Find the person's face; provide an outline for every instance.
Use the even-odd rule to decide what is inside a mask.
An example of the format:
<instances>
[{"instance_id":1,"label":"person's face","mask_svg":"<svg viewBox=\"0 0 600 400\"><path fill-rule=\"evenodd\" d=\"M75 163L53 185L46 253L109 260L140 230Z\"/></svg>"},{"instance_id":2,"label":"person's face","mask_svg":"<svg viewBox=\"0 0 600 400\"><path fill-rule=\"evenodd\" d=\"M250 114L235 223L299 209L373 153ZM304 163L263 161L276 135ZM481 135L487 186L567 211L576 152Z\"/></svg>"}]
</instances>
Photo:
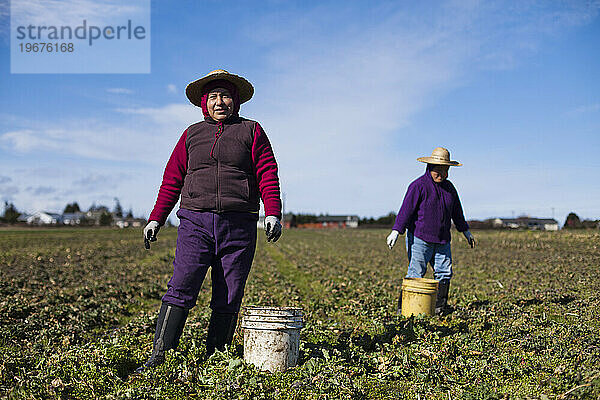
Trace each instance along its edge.
<instances>
[{"instance_id":1,"label":"person's face","mask_svg":"<svg viewBox=\"0 0 600 400\"><path fill-rule=\"evenodd\" d=\"M444 181L448 176L449 166L445 165L432 165L434 166L430 169L430 173L432 178L436 183L440 183Z\"/></svg>"},{"instance_id":2,"label":"person's face","mask_svg":"<svg viewBox=\"0 0 600 400\"><path fill-rule=\"evenodd\" d=\"M233 112L234 104L232 96L228 90L224 88L216 88L209 92L207 99L207 106L208 112L211 118L216 121L223 121L227 119Z\"/></svg>"}]
</instances>

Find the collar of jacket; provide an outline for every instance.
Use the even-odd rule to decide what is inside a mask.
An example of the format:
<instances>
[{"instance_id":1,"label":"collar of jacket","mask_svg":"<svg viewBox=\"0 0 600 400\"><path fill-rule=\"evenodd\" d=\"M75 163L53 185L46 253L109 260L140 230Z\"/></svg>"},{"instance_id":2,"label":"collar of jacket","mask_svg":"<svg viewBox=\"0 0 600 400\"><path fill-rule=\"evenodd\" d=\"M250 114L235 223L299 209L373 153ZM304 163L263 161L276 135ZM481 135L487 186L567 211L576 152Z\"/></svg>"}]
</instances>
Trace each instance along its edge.
<instances>
[{"instance_id":1,"label":"collar of jacket","mask_svg":"<svg viewBox=\"0 0 600 400\"><path fill-rule=\"evenodd\" d=\"M242 119L237 115L232 115L224 121L223 122L224 125L231 125L239 122ZM204 120L206 122L213 125L215 125L219 122L209 117L205 117Z\"/></svg>"}]
</instances>

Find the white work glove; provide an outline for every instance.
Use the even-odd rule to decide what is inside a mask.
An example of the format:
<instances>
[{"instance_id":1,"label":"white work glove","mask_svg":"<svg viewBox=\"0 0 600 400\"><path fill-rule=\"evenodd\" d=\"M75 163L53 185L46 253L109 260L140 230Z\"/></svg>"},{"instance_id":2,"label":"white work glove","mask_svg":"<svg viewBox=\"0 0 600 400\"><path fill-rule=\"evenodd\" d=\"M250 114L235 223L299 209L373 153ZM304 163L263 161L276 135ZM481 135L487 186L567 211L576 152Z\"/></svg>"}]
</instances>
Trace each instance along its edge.
<instances>
[{"instance_id":1,"label":"white work glove","mask_svg":"<svg viewBox=\"0 0 600 400\"><path fill-rule=\"evenodd\" d=\"M471 248L474 248L476 243L474 238L470 231L468 230L464 232L463 233L463 234L467 240Z\"/></svg>"},{"instance_id":2,"label":"white work glove","mask_svg":"<svg viewBox=\"0 0 600 400\"><path fill-rule=\"evenodd\" d=\"M146 249L150 249L150 242L153 242L157 240L157 235L160 228L159 223L156 221L149 221L143 231L144 240L144 244Z\"/></svg>"},{"instance_id":3,"label":"white work glove","mask_svg":"<svg viewBox=\"0 0 600 400\"><path fill-rule=\"evenodd\" d=\"M386 241L389 248L391 250L394 246L396 242L399 235L400 235L399 231L395 230L392 230L390 234L387 237Z\"/></svg>"},{"instance_id":4,"label":"white work glove","mask_svg":"<svg viewBox=\"0 0 600 400\"><path fill-rule=\"evenodd\" d=\"M265 233L267 237L267 241L277 242L282 233L282 226L278 218L274 216L267 216L264 221Z\"/></svg>"}]
</instances>

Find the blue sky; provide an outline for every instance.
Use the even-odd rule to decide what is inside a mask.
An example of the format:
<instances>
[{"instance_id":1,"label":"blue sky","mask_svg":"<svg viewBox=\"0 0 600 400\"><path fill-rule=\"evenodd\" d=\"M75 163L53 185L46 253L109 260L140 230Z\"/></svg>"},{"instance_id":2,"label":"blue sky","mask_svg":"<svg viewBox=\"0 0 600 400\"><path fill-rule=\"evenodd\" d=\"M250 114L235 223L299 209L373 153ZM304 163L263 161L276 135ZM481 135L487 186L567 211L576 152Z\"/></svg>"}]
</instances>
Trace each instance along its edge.
<instances>
[{"instance_id":1,"label":"blue sky","mask_svg":"<svg viewBox=\"0 0 600 400\"><path fill-rule=\"evenodd\" d=\"M68 202L76 201L85 209L94 202L112 207L115 196L138 216L147 216L153 207L165 164L177 140L188 125L202 118L201 110L189 104L184 93L186 84L219 67L247 77L255 85L255 98L242 106L241 114L262 123L276 152L287 211L378 216L399 208L408 184L423 172L425 166L415 160L444 145L464 166L450 170L450 178L458 189L468 219L527 214L540 217L556 217L561 224L571 210L583 218L600 218L600 184L596 177L600 168L600 1L532 1L504 2L452 1L444 2L260 1L228 2L206 1L151 1L151 74L10 74L9 2L0 0L0 197L29 212L38 210L61 211ZM113 1L72 0L73 13L85 16ZM34 4L33 0L12 0Z\"/></svg>"}]
</instances>

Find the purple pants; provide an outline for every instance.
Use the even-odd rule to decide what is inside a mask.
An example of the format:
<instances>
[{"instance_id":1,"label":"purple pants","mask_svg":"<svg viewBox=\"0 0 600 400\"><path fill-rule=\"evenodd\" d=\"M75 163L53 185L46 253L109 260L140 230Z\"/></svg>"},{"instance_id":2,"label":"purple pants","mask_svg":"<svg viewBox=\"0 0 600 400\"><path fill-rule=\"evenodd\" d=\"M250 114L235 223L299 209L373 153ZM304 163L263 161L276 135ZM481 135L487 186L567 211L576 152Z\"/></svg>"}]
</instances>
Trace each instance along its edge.
<instances>
[{"instance_id":1,"label":"purple pants","mask_svg":"<svg viewBox=\"0 0 600 400\"><path fill-rule=\"evenodd\" d=\"M195 306L198 294L209 267L211 267L212 295L210 306L214 311L222 313L237 313L241 305L245 285L255 253L257 233L257 215L245 212L230 212L219 214L211 212L201 212L179 209L177 215L180 220L178 233L173 275L169 282L167 291L161 300L165 303L189 309Z\"/></svg>"}]
</instances>

